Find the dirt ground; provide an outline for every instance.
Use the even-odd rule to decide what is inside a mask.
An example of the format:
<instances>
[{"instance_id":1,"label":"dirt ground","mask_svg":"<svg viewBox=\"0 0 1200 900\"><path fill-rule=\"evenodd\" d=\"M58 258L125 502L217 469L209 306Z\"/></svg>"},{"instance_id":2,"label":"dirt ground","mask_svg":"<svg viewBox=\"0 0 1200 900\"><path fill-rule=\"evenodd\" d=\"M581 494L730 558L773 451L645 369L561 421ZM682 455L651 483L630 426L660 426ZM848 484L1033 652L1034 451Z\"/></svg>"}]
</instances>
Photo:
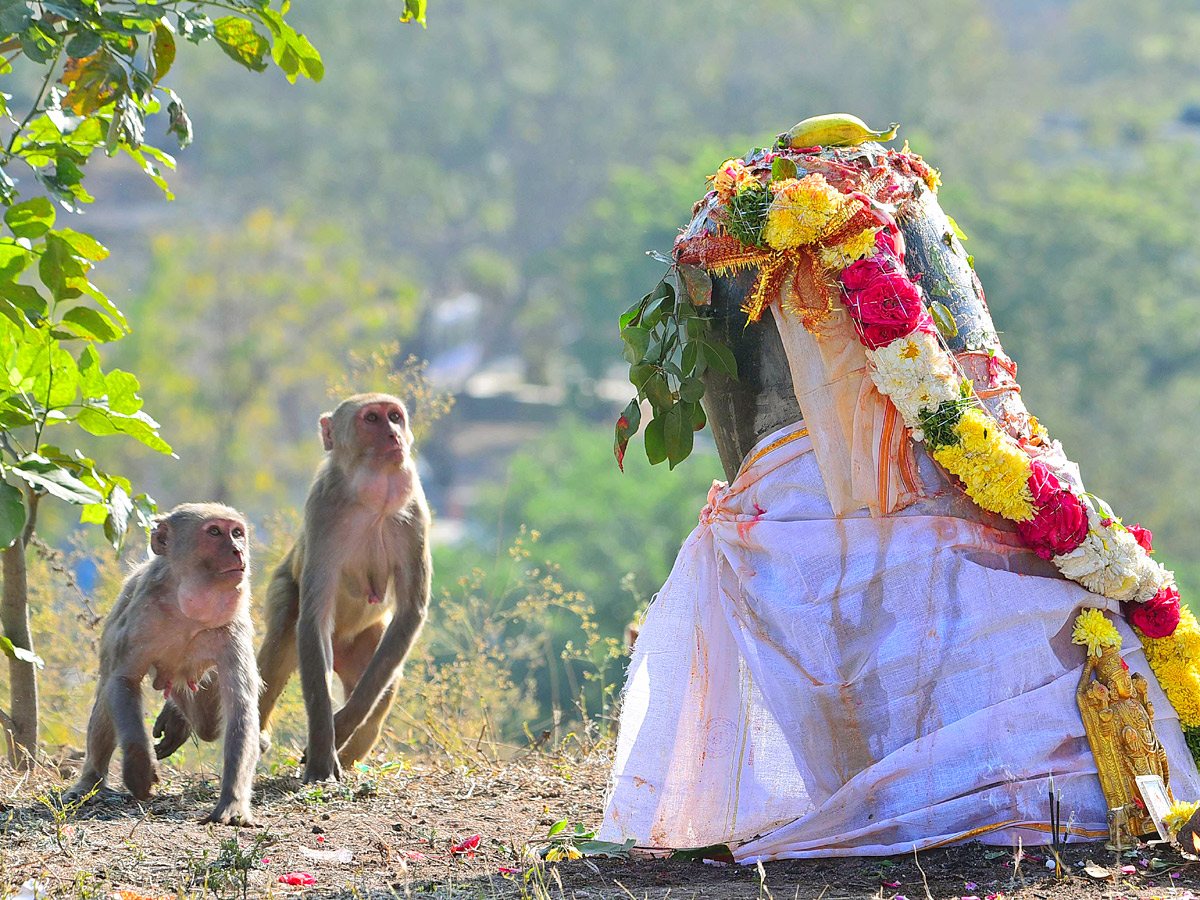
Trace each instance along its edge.
<instances>
[{"instance_id":1,"label":"dirt ground","mask_svg":"<svg viewBox=\"0 0 1200 900\"><path fill-rule=\"evenodd\" d=\"M93 801L82 809L62 811L55 798L69 784L50 769L27 775L0 769L0 898L34 878L39 895L124 900L176 897L451 898L766 898L920 900L964 897L985 899L1185 898L1200 894L1200 863L1189 863L1169 847L1151 846L1119 858L1099 844L1069 845L1063 862L1068 877L1056 882L1041 847L1020 853L974 844L910 856L778 862L757 866L717 865L689 859L603 858L536 860L532 851L546 848L550 826L566 818L564 834L599 823L609 760L601 752L583 759L534 755L502 765L490 763L455 767L403 762L352 773L343 785L310 788L289 773L259 778L256 783L257 829L235 829L198 823L215 801L216 778L163 770L157 796L144 806L123 795ZM279 881L287 873L308 873L316 883L302 889Z\"/></svg>"}]
</instances>

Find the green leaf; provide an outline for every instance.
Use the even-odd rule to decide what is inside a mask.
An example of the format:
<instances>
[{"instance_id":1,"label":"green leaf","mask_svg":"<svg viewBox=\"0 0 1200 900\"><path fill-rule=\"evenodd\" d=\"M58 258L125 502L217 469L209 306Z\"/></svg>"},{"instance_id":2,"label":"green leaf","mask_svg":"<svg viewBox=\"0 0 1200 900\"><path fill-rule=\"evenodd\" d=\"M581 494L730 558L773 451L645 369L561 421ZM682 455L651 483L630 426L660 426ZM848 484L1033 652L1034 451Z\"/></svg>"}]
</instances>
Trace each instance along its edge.
<instances>
[{"instance_id":1,"label":"green leaf","mask_svg":"<svg viewBox=\"0 0 1200 900\"><path fill-rule=\"evenodd\" d=\"M106 394L107 388L105 378L100 366L98 354L93 346L89 344L81 352L78 359L79 383L85 401L102 399Z\"/></svg>"},{"instance_id":2,"label":"green leaf","mask_svg":"<svg viewBox=\"0 0 1200 900\"><path fill-rule=\"evenodd\" d=\"M619 323L619 328L622 331L636 320L640 314L643 304L640 302L631 306L620 316Z\"/></svg>"},{"instance_id":3,"label":"green leaf","mask_svg":"<svg viewBox=\"0 0 1200 900\"><path fill-rule=\"evenodd\" d=\"M636 845L636 839L631 838L622 843L593 840L580 842L576 845L576 849L585 856L599 856L611 858L628 858L631 850Z\"/></svg>"},{"instance_id":4,"label":"green leaf","mask_svg":"<svg viewBox=\"0 0 1200 900\"><path fill-rule=\"evenodd\" d=\"M134 505L127 491L121 485L113 485L106 502L108 514L104 520L104 530L106 537L115 549L119 549L127 533L129 520L134 513Z\"/></svg>"},{"instance_id":5,"label":"green leaf","mask_svg":"<svg viewBox=\"0 0 1200 900\"><path fill-rule=\"evenodd\" d=\"M138 412L143 404L143 399L137 395L141 385L135 375L119 369L114 369L105 376L108 406L111 411L121 414L133 414Z\"/></svg>"},{"instance_id":6,"label":"green leaf","mask_svg":"<svg viewBox=\"0 0 1200 900\"><path fill-rule=\"evenodd\" d=\"M647 458L651 465L656 465L664 461L667 457L664 434L664 416L656 415L645 427L643 438Z\"/></svg>"},{"instance_id":7,"label":"green leaf","mask_svg":"<svg viewBox=\"0 0 1200 900\"><path fill-rule=\"evenodd\" d=\"M796 163L792 160L788 158L780 156L773 159L771 170L771 182L798 177L798 168Z\"/></svg>"},{"instance_id":8,"label":"green leaf","mask_svg":"<svg viewBox=\"0 0 1200 900\"><path fill-rule=\"evenodd\" d=\"M67 243L77 255L91 261L100 261L106 259L109 255L109 250L92 236L69 228L62 228L54 233Z\"/></svg>"},{"instance_id":9,"label":"green leaf","mask_svg":"<svg viewBox=\"0 0 1200 900\"><path fill-rule=\"evenodd\" d=\"M44 668L44 661L33 652L20 648L15 647L10 639L4 636L0 635L0 652L11 658L23 661L31 664L38 668Z\"/></svg>"},{"instance_id":10,"label":"green leaf","mask_svg":"<svg viewBox=\"0 0 1200 900\"><path fill-rule=\"evenodd\" d=\"M698 403L693 404L692 421L692 427L694 431L700 431L707 425L707 417L702 405Z\"/></svg>"},{"instance_id":11,"label":"green leaf","mask_svg":"<svg viewBox=\"0 0 1200 900\"><path fill-rule=\"evenodd\" d=\"M723 344L715 341L703 341L701 345L706 362L715 369L736 380L737 376L737 367L736 360L731 350Z\"/></svg>"},{"instance_id":12,"label":"green leaf","mask_svg":"<svg viewBox=\"0 0 1200 900\"><path fill-rule=\"evenodd\" d=\"M698 848L688 848L675 850L670 855L671 860L700 860L707 859L722 862L734 863L735 861L728 844L716 844Z\"/></svg>"},{"instance_id":13,"label":"green leaf","mask_svg":"<svg viewBox=\"0 0 1200 900\"><path fill-rule=\"evenodd\" d=\"M629 402L616 423L615 430L614 453L620 468L623 472L623 461L630 437L635 434L640 424L641 415L640 406L636 398Z\"/></svg>"},{"instance_id":14,"label":"green leaf","mask_svg":"<svg viewBox=\"0 0 1200 900\"><path fill-rule=\"evenodd\" d=\"M656 370L654 366L646 364L637 364L630 367L629 379L631 383L641 391L645 383Z\"/></svg>"},{"instance_id":15,"label":"green leaf","mask_svg":"<svg viewBox=\"0 0 1200 900\"><path fill-rule=\"evenodd\" d=\"M161 20L155 24L153 44L154 76L155 83L159 82L168 72L172 66L176 56L176 46L174 36L166 23Z\"/></svg>"},{"instance_id":16,"label":"green leaf","mask_svg":"<svg viewBox=\"0 0 1200 900\"><path fill-rule=\"evenodd\" d=\"M24 480L37 490L42 491L72 504L92 504L102 502L104 498L101 494L64 469L35 454L31 454L9 469L12 474Z\"/></svg>"},{"instance_id":17,"label":"green leaf","mask_svg":"<svg viewBox=\"0 0 1200 900\"><path fill-rule=\"evenodd\" d=\"M158 423L143 413L139 412L132 415L123 415L104 408L102 404L90 404L77 411L75 421L80 427L92 434L103 436L120 433L132 437L148 447L166 455L174 455L171 446L158 435Z\"/></svg>"},{"instance_id":18,"label":"green leaf","mask_svg":"<svg viewBox=\"0 0 1200 900\"><path fill-rule=\"evenodd\" d=\"M939 301L934 300L929 303L929 310L938 330L944 338L949 339L958 335L958 328L952 313L946 305Z\"/></svg>"},{"instance_id":19,"label":"green leaf","mask_svg":"<svg viewBox=\"0 0 1200 900\"><path fill-rule=\"evenodd\" d=\"M15 279L26 269L33 258L33 254L25 248L15 243L9 242L0 242L0 280L11 281Z\"/></svg>"},{"instance_id":20,"label":"green leaf","mask_svg":"<svg viewBox=\"0 0 1200 900\"><path fill-rule=\"evenodd\" d=\"M969 239L966 234L962 231L953 217L947 215L947 218L955 236L957 236L960 241L965 241Z\"/></svg>"},{"instance_id":21,"label":"green leaf","mask_svg":"<svg viewBox=\"0 0 1200 900\"><path fill-rule=\"evenodd\" d=\"M64 315L61 324L67 327L80 337L101 342L109 342L119 339L123 333L107 316L89 307L74 307Z\"/></svg>"},{"instance_id":22,"label":"green leaf","mask_svg":"<svg viewBox=\"0 0 1200 900\"><path fill-rule=\"evenodd\" d=\"M423 28L426 27L426 14L427 0L404 0L404 11L400 17L400 22L404 23L413 22L420 24Z\"/></svg>"},{"instance_id":23,"label":"green leaf","mask_svg":"<svg viewBox=\"0 0 1200 900\"><path fill-rule=\"evenodd\" d=\"M32 239L40 237L52 228L55 218L55 212L50 200L44 197L38 197L11 207L5 212L4 220L16 237Z\"/></svg>"},{"instance_id":24,"label":"green leaf","mask_svg":"<svg viewBox=\"0 0 1200 900\"><path fill-rule=\"evenodd\" d=\"M187 147L193 140L193 127L191 121L181 100L173 91L167 90L170 101L168 105L168 132L176 137L180 149Z\"/></svg>"},{"instance_id":25,"label":"green leaf","mask_svg":"<svg viewBox=\"0 0 1200 900\"><path fill-rule=\"evenodd\" d=\"M625 344L623 351L623 358L632 365L636 364L645 358L650 342L650 329L640 326L628 326L622 330L621 336Z\"/></svg>"},{"instance_id":26,"label":"green leaf","mask_svg":"<svg viewBox=\"0 0 1200 900\"><path fill-rule=\"evenodd\" d=\"M234 60L253 71L260 72L266 69L264 58L269 48L269 41L256 30L250 22L237 16L226 16L214 21L214 36L223 51Z\"/></svg>"},{"instance_id":27,"label":"green leaf","mask_svg":"<svg viewBox=\"0 0 1200 900\"><path fill-rule=\"evenodd\" d=\"M568 819L563 819L551 825L547 837L553 837L562 831L568 826Z\"/></svg>"},{"instance_id":28,"label":"green leaf","mask_svg":"<svg viewBox=\"0 0 1200 900\"><path fill-rule=\"evenodd\" d=\"M702 266L683 264L678 266L677 275L682 293L693 305L706 306L711 304L712 286L712 278Z\"/></svg>"},{"instance_id":29,"label":"green leaf","mask_svg":"<svg viewBox=\"0 0 1200 900\"><path fill-rule=\"evenodd\" d=\"M664 414L664 445L671 470L689 455L693 446L692 410L693 404L680 401Z\"/></svg>"},{"instance_id":30,"label":"green leaf","mask_svg":"<svg viewBox=\"0 0 1200 900\"><path fill-rule=\"evenodd\" d=\"M686 377L681 381L679 390L680 398L685 401L693 403L699 401L705 391L705 387L703 383L699 378L693 377Z\"/></svg>"},{"instance_id":31,"label":"green leaf","mask_svg":"<svg viewBox=\"0 0 1200 900\"><path fill-rule=\"evenodd\" d=\"M76 33L67 43L65 47L68 58L82 58L90 56L100 48L102 40L101 35L96 32L88 30L84 30Z\"/></svg>"},{"instance_id":32,"label":"green leaf","mask_svg":"<svg viewBox=\"0 0 1200 900\"><path fill-rule=\"evenodd\" d=\"M673 404L674 400L665 377L660 372L656 372L648 378L643 386L643 392L656 411L656 419L658 413L666 410Z\"/></svg>"},{"instance_id":33,"label":"green leaf","mask_svg":"<svg viewBox=\"0 0 1200 900\"><path fill-rule=\"evenodd\" d=\"M26 522L26 513L23 494L20 489L6 482L0 482L0 547L9 547L21 532Z\"/></svg>"},{"instance_id":34,"label":"green leaf","mask_svg":"<svg viewBox=\"0 0 1200 900\"><path fill-rule=\"evenodd\" d=\"M68 299L70 287L67 279L85 275L83 264L74 254L74 250L68 242L51 232L45 235L45 247L38 263L39 276L56 300Z\"/></svg>"}]
</instances>

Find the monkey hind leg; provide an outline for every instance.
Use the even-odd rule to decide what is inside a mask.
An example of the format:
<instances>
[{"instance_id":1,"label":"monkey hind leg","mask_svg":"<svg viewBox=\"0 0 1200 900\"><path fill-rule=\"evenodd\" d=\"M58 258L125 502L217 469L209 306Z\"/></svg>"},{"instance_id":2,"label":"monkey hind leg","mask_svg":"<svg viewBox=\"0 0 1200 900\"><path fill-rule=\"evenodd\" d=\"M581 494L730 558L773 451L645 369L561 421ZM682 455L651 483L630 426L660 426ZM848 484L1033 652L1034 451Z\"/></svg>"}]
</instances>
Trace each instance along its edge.
<instances>
[{"instance_id":1,"label":"monkey hind leg","mask_svg":"<svg viewBox=\"0 0 1200 900\"><path fill-rule=\"evenodd\" d=\"M87 732L85 760L80 777L74 786L66 793L65 798L72 802L82 800L95 791L105 792L107 775L116 744L115 726L101 691L99 691L90 715Z\"/></svg>"},{"instance_id":2,"label":"monkey hind leg","mask_svg":"<svg viewBox=\"0 0 1200 900\"><path fill-rule=\"evenodd\" d=\"M369 714L338 751L339 760L344 768L351 766L366 757L377 742L394 702L397 685L394 679L384 690Z\"/></svg>"},{"instance_id":3,"label":"monkey hind leg","mask_svg":"<svg viewBox=\"0 0 1200 900\"><path fill-rule=\"evenodd\" d=\"M257 665L262 681L262 691L259 697L259 726L262 732L260 746L263 753L270 745L268 729L274 709L288 681L297 668L298 662L296 631L299 606L299 586L290 571L290 553L273 573L267 594L267 629L257 657Z\"/></svg>"}]
</instances>

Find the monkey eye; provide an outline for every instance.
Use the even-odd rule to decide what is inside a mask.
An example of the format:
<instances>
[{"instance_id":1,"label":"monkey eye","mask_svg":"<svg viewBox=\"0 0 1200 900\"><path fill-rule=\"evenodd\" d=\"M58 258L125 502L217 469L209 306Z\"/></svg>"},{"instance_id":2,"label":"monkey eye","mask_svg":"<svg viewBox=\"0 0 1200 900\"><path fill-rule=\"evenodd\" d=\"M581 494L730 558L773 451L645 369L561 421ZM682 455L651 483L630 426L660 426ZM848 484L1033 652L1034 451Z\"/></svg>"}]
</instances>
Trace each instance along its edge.
<instances>
[{"instance_id":1,"label":"monkey eye","mask_svg":"<svg viewBox=\"0 0 1200 900\"><path fill-rule=\"evenodd\" d=\"M211 525L207 530L210 535L215 536L221 536L221 529L215 525Z\"/></svg>"},{"instance_id":2,"label":"monkey eye","mask_svg":"<svg viewBox=\"0 0 1200 900\"><path fill-rule=\"evenodd\" d=\"M368 412L364 417L365 421L373 424L379 421L379 417L377 413L373 412Z\"/></svg>"},{"instance_id":3,"label":"monkey eye","mask_svg":"<svg viewBox=\"0 0 1200 900\"><path fill-rule=\"evenodd\" d=\"M235 527L231 533L233 537L238 538L242 537L244 532L240 527Z\"/></svg>"},{"instance_id":4,"label":"monkey eye","mask_svg":"<svg viewBox=\"0 0 1200 900\"><path fill-rule=\"evenodd\" d=\"M388 417L393 423L398 423L402 420L402 416L398 410L391 410L388 415Z\"/></svg>"}]
</instances>

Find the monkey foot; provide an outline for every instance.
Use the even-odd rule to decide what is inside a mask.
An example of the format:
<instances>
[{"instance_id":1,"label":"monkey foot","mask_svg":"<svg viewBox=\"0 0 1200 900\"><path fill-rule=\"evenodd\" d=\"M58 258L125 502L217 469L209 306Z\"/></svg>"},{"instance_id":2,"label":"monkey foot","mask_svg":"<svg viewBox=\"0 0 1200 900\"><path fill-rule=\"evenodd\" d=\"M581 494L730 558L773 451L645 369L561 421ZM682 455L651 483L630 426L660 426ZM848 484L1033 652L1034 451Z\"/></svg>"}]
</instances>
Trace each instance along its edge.
<instances>
[{"instance_id":1,"label":"monkey foot","mask_svg":"<svg viewBox=\"0 0 1200 900\"><path fill-rule=\"evenodd\" d=\"M304 783L338 782L342 781L342 771L340 763L335 755L327 761L319 762L309 759L305 764L305 770L303 778Z\"/></svg>"},{"instance_id":2,"label":"monkey foot","mask_svg":"<svg viewBox=\"0 0 1200 900\"><path fill-rule=\"evenodd\" d=\"M244 802L238 803L218 804L211 814L201 820L202 824L213 823L230 825L236 827L258 827L249 809L249 804Z\"/></svg>"},{"instance_id":3,"label":"monkey foot","mask_svg":"<svg viewBox=\"0 0 1200 900\"><path fill-rule=\"evenodd\" d=\"M125 748L123 755L123 779L127 790L139 801L145 801L150 798L152 786L159 781L156 765L149 747L140 745Z\"/></svg>"}]
</instances>

